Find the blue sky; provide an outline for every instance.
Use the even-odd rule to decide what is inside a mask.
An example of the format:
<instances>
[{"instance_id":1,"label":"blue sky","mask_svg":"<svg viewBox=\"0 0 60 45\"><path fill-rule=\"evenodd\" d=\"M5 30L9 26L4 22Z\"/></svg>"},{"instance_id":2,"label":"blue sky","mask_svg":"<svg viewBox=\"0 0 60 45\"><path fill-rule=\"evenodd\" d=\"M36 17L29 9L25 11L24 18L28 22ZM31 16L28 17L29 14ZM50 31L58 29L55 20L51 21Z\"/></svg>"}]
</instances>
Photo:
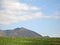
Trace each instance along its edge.
<instances>
[{"instance_id":1,"label":"blue sky","mask_svg":"<svg viewBox=\"0 0 60 45\"><path fill-rule=\"evenodd\" d=\"M60 0L0 0L0 29L5 29L3 30L9 29L13 29L19 27L24 27L31 30L36 32L44 36L49 35L47 36L56 37L60 37Z\"/></svg>"}]
</instances>

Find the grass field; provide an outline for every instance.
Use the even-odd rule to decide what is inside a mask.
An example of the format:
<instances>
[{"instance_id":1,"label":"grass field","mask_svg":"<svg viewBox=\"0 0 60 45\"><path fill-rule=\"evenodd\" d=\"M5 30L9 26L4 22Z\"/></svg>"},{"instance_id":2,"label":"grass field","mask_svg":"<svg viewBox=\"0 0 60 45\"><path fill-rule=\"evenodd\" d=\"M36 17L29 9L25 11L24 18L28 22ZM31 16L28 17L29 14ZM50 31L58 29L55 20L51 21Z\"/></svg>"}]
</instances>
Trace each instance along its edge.
<instances>
[{"instance_id":1,"label":"grass field","mask_svg":"<svg viewBox=\"0 0 60 45\"><path fill-rule=\"evenodd\" d=\"M60 38L31 38L33 37L29 38L27 37L23 38L19 37L21 38L17 37L0 37L0 45L60 45Z\"/></svg>"}]
</instances>

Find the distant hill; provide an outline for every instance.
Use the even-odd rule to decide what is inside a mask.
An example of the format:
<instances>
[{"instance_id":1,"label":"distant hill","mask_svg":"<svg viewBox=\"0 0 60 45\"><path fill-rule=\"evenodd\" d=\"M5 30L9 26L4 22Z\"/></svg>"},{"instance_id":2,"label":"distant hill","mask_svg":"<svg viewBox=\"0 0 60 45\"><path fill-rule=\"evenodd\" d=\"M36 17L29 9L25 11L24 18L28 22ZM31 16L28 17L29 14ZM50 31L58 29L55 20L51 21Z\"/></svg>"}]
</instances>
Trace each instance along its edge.
<instances>
[{"instance_id":1,"label":"distant hill","mask_svg":"<svg viewBox=\"0 0 60 45\"><path fill-rule=\"evenodd\" d=\"M23 37L41 37L43 36L35 32L28 29L21 27L23 28L17 28L10 30L0 30L0 36L10 36Z\"/></svg>"}]
</instances>

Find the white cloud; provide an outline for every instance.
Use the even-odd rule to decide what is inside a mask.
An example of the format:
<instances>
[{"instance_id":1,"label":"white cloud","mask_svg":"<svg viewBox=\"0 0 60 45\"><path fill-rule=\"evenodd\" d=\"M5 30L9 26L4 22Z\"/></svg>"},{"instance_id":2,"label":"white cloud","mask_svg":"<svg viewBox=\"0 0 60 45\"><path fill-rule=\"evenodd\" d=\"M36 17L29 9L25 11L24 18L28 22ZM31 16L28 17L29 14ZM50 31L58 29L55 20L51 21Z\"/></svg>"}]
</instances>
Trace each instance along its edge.
<instances>
[{"instance_id":1,"label":"white cloud","mask_svg":"<svg viewBox=\"0 0 60 45\"><path fill-rule=\"evenodd\" d=\"M56 12L49 17L53 18L60 18L60 11L56 11Z\"/></svg>"},{"instance_id":2,"label":"white cloud","mask_svg":"<svg viewBox=\"0 0 60 45\"><path fill-rule=\"evenodd\" d=\"M1 4L2 6L2 10L0 10L0 24L8 24L20 21L23 21L31 19L42 18L54 18L52 17L57 18L59 17L60 18L60 16L58 16L58 14L57 12L55 16L55 14L52 16L47 16L43 15L43 13L42 12L38 12L32 13L32 11L35 11L41 9L41 8L34 6L30 6L27 4L18 2L18 0L2 0ZM59 12L59 14L60 14L60 13ZM57 15L57 16L56 17L56 15Z\"/></svg>"},{"instance_id":3,"label":"white cloud","mask_svg":"<svg viewBox=\"0 0 60 45\"><path fill-rule=\"evenodd\" d=\"M34 6L29 6L28 4L17 2L14 1L16 0L4 0L6 1L3 0L3 4L4 8L12 10L10 9L14 10L18 9L16 10L37 10L39 8Z\"/></svg>"},{"instance_id":4,"label":"white cloud","mask_svg":"<svg viewBox=\"0 0 60 45\"><path fill-rule=\"evenodd\" d=\"M27 4L18 2L18 0L2 0L1 3L3 9L1 10L0 11L0 24L9 24L15 22L22 21L34 18L37 16L33 14L35 13L33 13L28 11L38 10L39 8L35 6L30 6ZM37 12L36 11L36 13L37 13ZM31 14L30 15L30 13L31 13Z\"/></svg>"},{"instance_id":5,"label":"white cloud","mask_svg":"<svg viewBox=\"0 0 60 45\"><path fill-rule=\"evenodd\" d=\"M56 19L60 19L60 11L57 11L55 12L51 15L45 15L45 14L41 17L44 18L50 18L54 19L52 18Z\"/></svg>"},{"instance_id":6,"label":"white cloud","mask_svg":"<svg viewBox=\"0 0 60 45\"><path fill-rule=\"evenodd\" d=\"M18 15L20 16L12 15L2 14L0 13L1 14L0 19L0 24L9 24L14 22L23 21L31 19L39 18L42 17L42 13L40 11L39 13L37 12L35 13L34 13L30 15Z\"/></svg>"}]
</instances>

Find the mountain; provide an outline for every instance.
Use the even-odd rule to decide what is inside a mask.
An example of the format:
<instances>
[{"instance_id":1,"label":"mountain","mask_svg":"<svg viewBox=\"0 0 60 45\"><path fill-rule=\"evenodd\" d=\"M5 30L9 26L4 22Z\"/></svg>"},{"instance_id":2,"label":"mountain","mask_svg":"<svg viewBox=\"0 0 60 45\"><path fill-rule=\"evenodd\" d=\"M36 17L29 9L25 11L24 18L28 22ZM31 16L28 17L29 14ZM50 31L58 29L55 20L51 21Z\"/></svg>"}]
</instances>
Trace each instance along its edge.
<instances>
[{"instance_id":1,"label":"mountain","mask_svg":"<svg viewBox=\"0 0 60 45\"><path fill-rule=\"evenodd\" d=\"M10 36L23 37L43 37L41 35L35 32L25 28L21 27L22 28L17 28L10 30L0 30L0 36Z\"/></svg>"}]
</instances>

